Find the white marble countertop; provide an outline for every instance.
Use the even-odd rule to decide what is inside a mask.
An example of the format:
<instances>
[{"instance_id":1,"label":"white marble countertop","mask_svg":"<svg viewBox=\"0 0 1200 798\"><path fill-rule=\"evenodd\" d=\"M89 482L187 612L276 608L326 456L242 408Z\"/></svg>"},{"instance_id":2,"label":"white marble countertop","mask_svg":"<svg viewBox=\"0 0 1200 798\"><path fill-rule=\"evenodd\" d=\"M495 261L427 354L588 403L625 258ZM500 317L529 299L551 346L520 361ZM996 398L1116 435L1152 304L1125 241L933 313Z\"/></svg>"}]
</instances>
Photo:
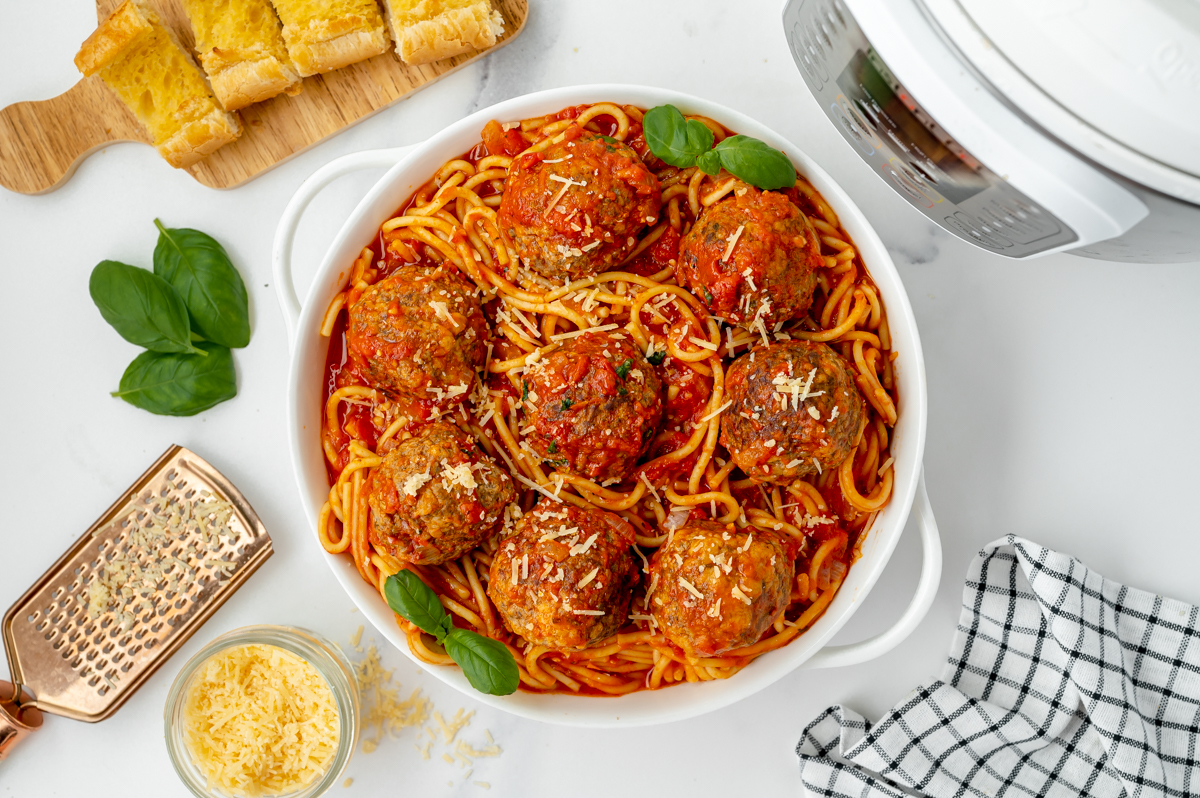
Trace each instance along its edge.
<instances>
[{"instance_id":1,"label":"white marble countertop","mask_svg":"<svg viewBox=\"0 0 1200 798\"><path fill-rule=\"evenodd\" d=\"M277 553L119 713L97 727L53 716L0 767L0 797L185 795L164 751L162 709L169 684L182 663L212 637L245 624L304 625L344 642L362 621L327 569L298 503L284 434L285 332L271 284L269 253L274 228L288 198L309 173L344 152L416 142L475 109L528 91L587 82L649 83L701 95L749 114L801 145L841 183L874 223L906 281L924 341L931 395L925 472L946 549L942 587L929 617L905 643L875 662L833 671L799 671L740 704L691 721L626 731L569 730L511 717L456 694L391 649L382 654L406 692L420 686L442 711L477 710L466 737L477 745L487 727L505 750L500 758L479 760L473 774L415 750L416 729L351 762L348 795L480 795L483 780L499 795L542 795L568 787L573 795L783 795L800 793L793 748L804 725L829 704L840 701L874 717L940 669L956 622L966 566L981 545L1011 531L1075 554L1109 577L1200 604L1200 543L1191 514L1200 478L1198 313L1200 264L1161 266L1114 265L1060 255L1020 264L976 250L935 228L872 175L818 110L787 54L776 2L606 2L532 0L528 27L515 43L244 186L224 193L203 187L140 144L117 144L91 156L63 188L32 198L0 191L0 295L3 299L0 490L6 517L0 531L0 610L8 605L173 441L205 455L245 492L274 538ZM250 289L254 334L250 348L236 352L240 396L190 420L155 417L108 396L135 351L104 324L87 293L89 270L105 257L149 266L157 215L168 225L196 227L214 234L232 254ZM77 79L70 59L96 21L90 0L2 4L0 105L59 94ZM881 581L838 639L845 643L885 629L896 618L915 585L919 551L910 528ZM297 280L303 287L342 220L377 175L364 172L337 182L310 209L298 246Z\"/></svg>"}]
</instances>

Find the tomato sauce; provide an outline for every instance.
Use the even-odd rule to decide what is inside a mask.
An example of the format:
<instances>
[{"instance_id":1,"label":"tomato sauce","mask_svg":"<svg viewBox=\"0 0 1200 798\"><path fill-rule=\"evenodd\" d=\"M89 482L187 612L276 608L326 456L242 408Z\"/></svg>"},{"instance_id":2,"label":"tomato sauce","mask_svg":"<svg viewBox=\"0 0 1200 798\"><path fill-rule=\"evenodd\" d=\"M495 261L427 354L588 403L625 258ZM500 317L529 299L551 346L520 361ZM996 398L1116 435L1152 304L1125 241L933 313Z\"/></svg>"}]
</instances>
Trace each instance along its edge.
<instances>
[{"instance_id":1,"label":"tomato sauce","mask_svg":"<svg viewBox=\"0 0 1200 798\"><path fill-rule=\"evenodd\" d=\"M643 464L615 490L627 490L642 474L655 484L688 476L698 459L704 444L679 461L658 464L657 459L685 447L708 410L713 388L712 378L673 358L666 357L653 368L662 386L662 420L649 451L640 458ZM845 536L849 555L837 551L837 558L848 563L856 559L861 527L853 522L856 514L842 495L836 474L829 474L820 490L834 523L820 523L808 530L804 544L788 535L780 534L798 574L808 570L812 556L825 540ZM366 405L343 401L338 408L338 430L323 432L335 462L326 464L331 485L348 462L351 435L374 449L382 431ZM421 243L395 241L381 230L369 244L372 260L369 283L386 278L405 265L438 266L443 261L429 256ZM343 307L334 324L324 367L323 397L326 401L340 387L366 384L345 343L349 312ZM604 442L601 429L576 428L566 410L585 411L588 399L564 403L567 407L540 431L556 441L556 449L546 459L572 458L582 450L602 450ZM487 156L515 157L528 148L532 140L518 128L491 121L483 129L480 142L459 158L475 165ZM679 267L681 234L667 224L661 235L621 269L644 277ZM625 378L615 380L612 363L593 364L583 356L578 373L560 375L562 386L584 386L580 394L611 397ZM641 323L658 337L668 335L674 340L705 334L700 330L681 331L684 320L676 301L654 307L661 319L645 311ZM522 400L522 384L514 386L506 374L486 374L486 387L501 397L497 408L503 417ZM640 123L631 118L625 142L653 173L665 166L649 152ZM797 187L781 192L807 216L821 218L817 204ZM489 339L495 359L510 359L524 351L493 330ZM746 508L763 506L761 487L731 488L734 497ZM402 215L415 204L427 203L435 188L429 182L407 199L392 216ZM724 308L732 299L732 287L728 291L714 278L713 296L707 298L710 308ZM613 136L619 128L614 118L603 114L591 120L602 135ZM571 106L545 118L550 122L577 118L589 105ZM614 455L635 456L641 441L621 439L613 446ZM494 196L501 191L490 180L473 189L482 198ZM708 503L689 510L689 520L709 519L711 513ZM803 505L785 510L788 523L802 523ZM471 521L481 516L482 508L463 506L458 511ZM393 487L382 499L389 508L402 500ZM485 316L495 319L498 300L485 304ZM603 695L584 684L582 694ZM621 432L636 425L627 418ZM430 572L436 584L440 581L435 569ZM622 165L605 161L614 171ZM635 594L640 602L645 585ZM448 585L434 585L449 593ZM349 300L358 298L352 288ZM597 469L609 463L596 461ZM507 629L499 636L510 639ZM725 511L718 503L718 515Z\"/></svg>"},{"instance_id":2,"label":"tomato sauce","mask_svg":"<svg viewBox=\"0 0 1200 798\"><path fill-rule=\"evenodd\" d=\"M326 358L321 409L323 433L336 455L336 463L331 463L326 459L327 475L331 484L336 481L349 459L348 448L352 435L362 439L373 449L378 436L369 409L360 404L340 403L338 411L339 431L345 430L342 435L331 435L324 425L324 414L330 396L341 387L366 384L351 361L346 342L347 313L343 310L339 313L332 332Z\"/></svg>"},{"instance_id":3,"label":"tomato sauce","mask_svg":"<svg viewBox=\"0 0 1200 798\"><path fill-rule=\"evenodd\" d=\"M351 357L347 344L348 307L358 298L358 292L351 288L346 306L339 311L332 330L325 363L321 412L321 428L325 429L324 416L329 398L338 388L368 385ZM334 483L349 459L348 447L352 436L357 436L373 450L381 430L376 428L369 410L363 405L341 402L338 409L338 429L350 434L339 435L322 432L337 458L333 464L326 459L326 469L330 484ZM390 245L387 234L380 230L366 248L370 250L374 283L385 279L404 266L436 267L440 262L424 256L412 247ZM490 153L486 144L482 142L459 157L474 164ZM402 215L411 207L421 201L423 185L387 218ZM429 418L432 407L431 403L416 403L406 409L414 418ZM476 193L483 198L498 193L488 182L476 187ZM529 145L522 138L521 150Z\"/></svg>"}]
</instances>

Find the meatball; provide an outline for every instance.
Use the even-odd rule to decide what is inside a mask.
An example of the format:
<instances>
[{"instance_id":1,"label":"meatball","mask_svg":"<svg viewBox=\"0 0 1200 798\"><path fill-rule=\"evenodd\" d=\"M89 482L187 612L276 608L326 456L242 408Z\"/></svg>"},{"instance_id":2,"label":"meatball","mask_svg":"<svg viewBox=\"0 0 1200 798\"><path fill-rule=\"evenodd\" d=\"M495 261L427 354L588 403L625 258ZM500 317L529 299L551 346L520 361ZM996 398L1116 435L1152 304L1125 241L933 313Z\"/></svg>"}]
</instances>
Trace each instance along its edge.
<instances>
[{"instance_id":1,"label":"meatball","mask_svg":"<svg viewBox=\"0 0 1200 798\"><path fill-rule=\"evenodd\" d=\"M760 317L764 328L807 313L817 281L817 269L824 265L818 235L809 220L784 194L745 187L704 210L683 239L676 268L677 279L708 306L712 313L750 330L756 327Z\"/></svg>"},{"instance_id":2,"label":"meatball","mask_svg":"<svg viewBox=\"0 0 1200 798\"><path fill-rule=\"evenodd\" d=\"M525 440L546 460L573 473L604 482L619 481L628 476L653 439L662 417L661 383L656 371L626 333L614 332L586 333L553 346L526 370L527 397L524 404L527 421L533 428Z\"/></svg>"},{"instance_id":3,"label":"meatball","mask_svg":"<svg viewBox=\"0 0 1200 798\"><path fill-rule=\"evenodd\" d=\"M571 126L562 142L516 159L508 174L498 216L501 228L507 232L523 265L544 276L555 280L578 279L605 271L623 262L635 247L639 231L657 221L662 200L658 181L632 149L621 142Z\"/></svg>"},{"instance_id":4,"label":"meatball","mask_svg":"<svg viewBox=\"0 0 1200 798\"><path fill-rule=\"evenodd\" d=\"M839 467L855 447L866 423L866 405L857 387L850 367L829 345L798 340L773 343L736 358L727 371L724 385L732 404L722 416L720 440L742 471L755 481L782 484L796 478Z\"/></svg>"},{"instance_id":5,"label":"meatball","mask_svg":"<svg viewBox=\"0 0 1200 798\"><path fill-rule=\"evenodd\" d=\"M795 563L777 533L754 528L742 529L708 520L693 520L683 526L655 553L649 570L652 588L651 613L667 638L693 657L715 656L756 642L788 606Z\"/></svg>"},{"instance_id":6,"label":"meatball","mask_svg":"<svg viewBox=\"0 0 1200 798\"><path fill-rule=\"evenodd\" d=\"M633 527L614 513L565 505L548 508L541 504L517 521L515 534L501 544L492 561L487 592L499 611L507 628L532 644L559 650L579 650L612 634L626 624L633 589L639 578L632 548L635 539Z\"/></svg>"},{"instance_id":7,"label":"meatball","mask_svg":"<svg viewBox=\"0 0 1200 798\"><path fill-rule=\"evenodd\" d=\"M510 476L479 448L473 437L451 424L439 422L429 425L412 437L399 443L384 456L382 464L373 470L367 485L370 514L369 537L372 543L401 561L425 565L439 564L459 557L491 536L502 519L505 507L517 498Z\"/></svg>"},{"instance_id":8,"label":"meatball","mask_svg":"<svg viewBox=\"0 0 1200 798\"><path fill-rule=\"evenodd\" d=\"M455 269L404 267L367 289L350 308L346 339L350 356L370 385L402 398L426 401L443 409L461 402L470 394L477 371L485 364L487 327L476 288L464 280Z\"/></svg>"}]
</instances>

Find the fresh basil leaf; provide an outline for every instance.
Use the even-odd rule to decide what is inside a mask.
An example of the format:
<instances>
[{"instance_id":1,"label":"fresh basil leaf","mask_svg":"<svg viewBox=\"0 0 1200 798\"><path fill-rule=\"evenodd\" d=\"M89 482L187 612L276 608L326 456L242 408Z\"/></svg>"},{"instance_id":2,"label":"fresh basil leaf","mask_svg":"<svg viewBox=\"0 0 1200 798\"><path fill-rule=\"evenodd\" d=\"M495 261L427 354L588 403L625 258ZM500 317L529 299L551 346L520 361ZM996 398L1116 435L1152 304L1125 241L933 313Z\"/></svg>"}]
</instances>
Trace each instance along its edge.
<instances>
[{"instance_id":1,"label":"fresh basil leaf","mask_svg":"<svg viewBox=\"0 0 1200 798\"><path fill-rule=\"evenodd\" d=\"M460 667L473 687L483 693L494 695L509 695L516 691L519 681L519 672L512 654L504 644L496 640L465 629L453 628L444 640L446 652Z\"/></svg>"},{"instance_id":2,"label":"fresh basil leaf","mask_svg":"<svg viewBox=\"0 0 1200 798\"><path fill-rule=\"evenodd\" d=\"M761 189L767 190L793 187L796 180L795 168L785 154L757 139L741 135L735 135L722 140L713 151L719 155L721 164L727 171L744 181Z\"/></svg>"},{"instance_id":3,"label":"fresh basil leaf","mask_svg":"<svg viewBox=\"0 0 1200 798\"><path fill-rule=\"evenodd\" d=\"M702 171L709 175L716 175L720 172L721 166L721 162L720 155L714 150L709 150L701 155L696 162L697 167Z\"/></svg>"},{"instance_id":4,"label":"fresh basil leaf","mask_svg":"<svg viewBox=\"0 0 1200 798\"><path fill-rule=\"evenodd\" d=\"M89 292L101 315L126 341L156 352L186 352L203 354L192 345L187 311L183 301L174 288L160 277L149 271L115 261L104 260L94 268L89 281Z\"/></svg>"},{"instance_id":5,"label":"fresh basil leaf","mask_svg":"<svg viewBox=\"0 0 1200 798\"><path fill-rule=\"evenodd\" d=\"M217 241L203 232L186 228L168 229L155 219L160 234L154 253L154 272L176 288L186 304L194 330L205 339L232 348L245 347L251 339L246 287L224 249Z\"/></svg>"},{"instance_id":6,"label":"fresh basil leaf","mask_svg":"<svg viewBox=\"0 0 1200 798\"><path fill-rule=\"evenodd\" d=\"M656 157L673 166L684 168L694 165L697 159L712 148L714 137L712 131L698 121L686 119L674 105L663 105L650 109L643 117L643 131L649 149Z\"/></svg>"},{"instance_id":7,"label":"fresh basil leaf","mask_svg":"<svg viewBox=\"0 0 1200 798\"><path fill-rule=\"evenodd\" d=\"M659 366L665 361L666 351L659 350L654 352L647 358L650 364L654 366Z\"/></svg>"},{"instance_id":8,"label":"fresh basil leaf","mask_svg":"<svg viewBox=\"0 0 1200 798\"><path fill-rule=\"evenodd\" d=\"M628 375L633 365L633 361L627 357L622 363L615 368L615 372L620 379L625 379Z\"/></svg>"},{"instance_id":9,"label":"fresh basil leaf","mask_svg":"<svg viewBox=\"0 0 1200 798\"><path fill-rule=\"evenodd\" d=\"M386 579L384 590L385 599L392 610L441 642L453 628L451 620L434 592L415 574L408 570L402 570Z\"/></svg>"},{"instance_id":10,"label":"fresh basil leaf","mask_svg":"<svg viewBox=\"0 0 1200 798\"><path fill-rule=\"evenodd\" d=\"M201 354L150 352L143 352L129 365L121 379L119 390L112 393L133 405L159 415L190 416L210 408L237 395L236 378L231 352L228 348L207 342L196 342Z\"/></svg>"}]
</instances>

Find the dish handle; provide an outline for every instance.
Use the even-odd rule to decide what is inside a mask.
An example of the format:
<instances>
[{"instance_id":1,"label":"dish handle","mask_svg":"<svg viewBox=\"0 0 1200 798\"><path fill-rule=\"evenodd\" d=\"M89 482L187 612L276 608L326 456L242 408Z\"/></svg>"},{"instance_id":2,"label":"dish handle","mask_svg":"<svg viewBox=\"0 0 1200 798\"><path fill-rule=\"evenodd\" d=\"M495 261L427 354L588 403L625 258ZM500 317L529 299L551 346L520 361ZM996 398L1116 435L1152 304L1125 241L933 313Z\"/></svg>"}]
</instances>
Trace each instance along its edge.
<instances>
[{"instance_id":1,"label":"dish handle","mask_svg":"<svg viewBox=\"0 0 1200 798\"><path fill-rule=\"evenodd\" d=\"M811 668L840 667L862 663L880 656L889 651L905 639L925 617L937 593L942 569L942 553L940 537L928 496L922 471L918 484L913 506L923 548L922 571L916 590L909 604L894 626L880 634L857 643L822 648L804 663L804 667Z\"/></svg>"},{"instance_id":2,"label":"dish handle","mask_svg":"<svg viewBox=\"0 0 1200 798\"><path fill-rule=\"evenodd\" d=\"M292 273L292 250L298 225L305 210L318 193L339 177L367 168L392 168L418 145L413 145L351 153L336 159L317 170L302 183L285 208L275 234L272 253L272 267L277 299L284 317L289 348L294 348L297 323L302 307L295 288Z\"/></svg>"}]
</instances>

